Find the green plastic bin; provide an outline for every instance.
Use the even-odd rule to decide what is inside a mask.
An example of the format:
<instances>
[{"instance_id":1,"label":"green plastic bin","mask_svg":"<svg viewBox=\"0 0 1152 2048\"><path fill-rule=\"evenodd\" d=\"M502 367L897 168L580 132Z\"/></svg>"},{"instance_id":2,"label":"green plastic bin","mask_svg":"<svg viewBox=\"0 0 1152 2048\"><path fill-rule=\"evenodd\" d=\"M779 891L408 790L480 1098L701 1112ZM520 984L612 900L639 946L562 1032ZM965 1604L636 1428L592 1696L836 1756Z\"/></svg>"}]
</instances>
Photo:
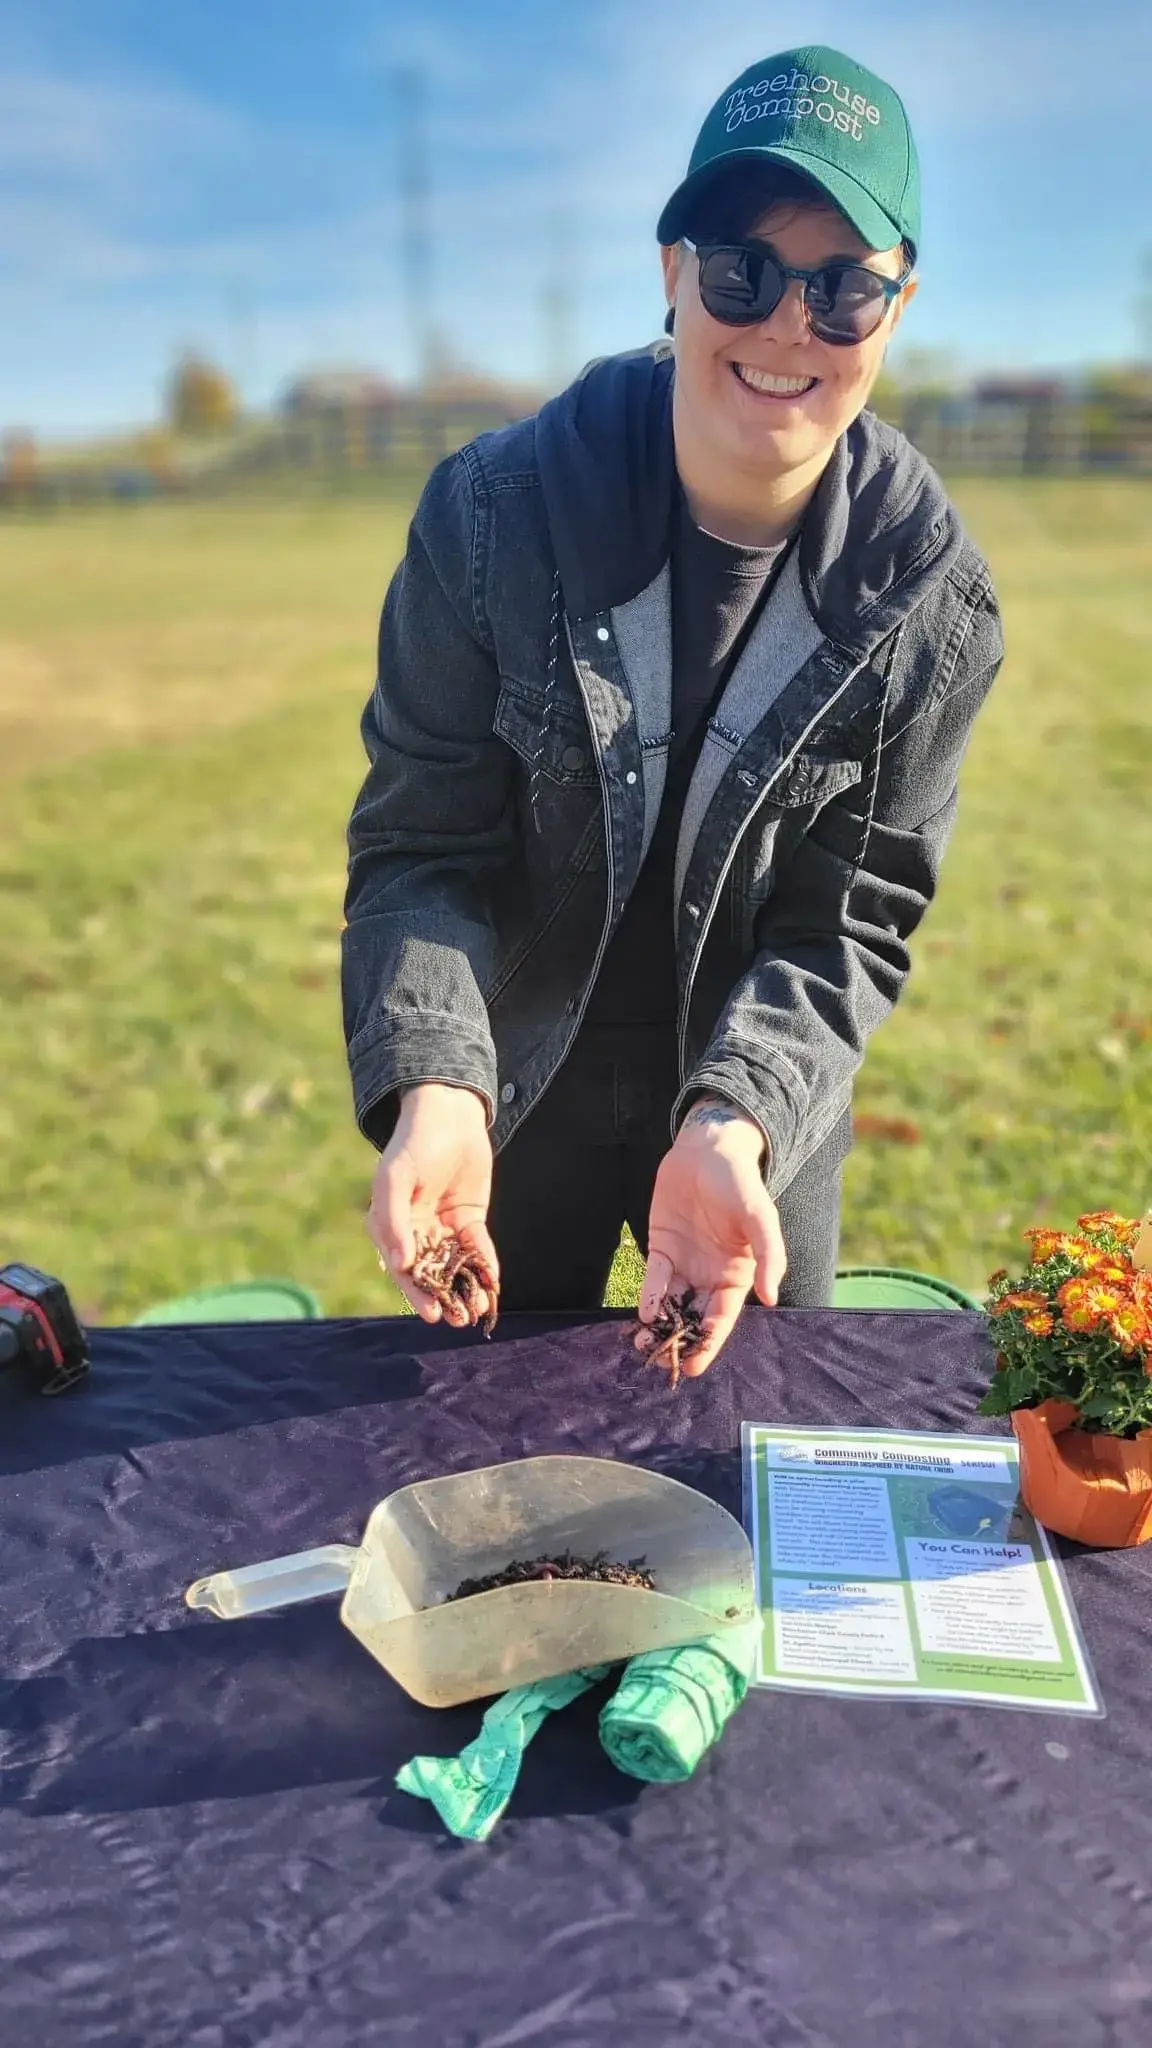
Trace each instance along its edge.
<instances>
[{"instance_id":1,"label":"green plastic bin","mask_svg":"<svg viewBox=\"0 0 1152 2048\"><path fill-rule=\"evenodd\" d=\"M155 1304L135 1319L135 1326L201 1323L266 1322L316 1319L323 1315L322 1303L313 1291L296 1282L281 1280L264 1280L221 1285L200 1290Z\"/></svg>"},{"instance_id":2,"label":"green plastic bin","mask_svg":"<svg viewBox=\"0 0 1152 2048\"><path fill-rule=\"evenodd\" d=\"M934 1311L951 1310L982 1313L982 1304L953 1284L937 1277L909 1270L874 1267L855 1267L841 1270L837 1273L832 1305L839 1309L908 1310Z\"/></svg>"}]
</instances>

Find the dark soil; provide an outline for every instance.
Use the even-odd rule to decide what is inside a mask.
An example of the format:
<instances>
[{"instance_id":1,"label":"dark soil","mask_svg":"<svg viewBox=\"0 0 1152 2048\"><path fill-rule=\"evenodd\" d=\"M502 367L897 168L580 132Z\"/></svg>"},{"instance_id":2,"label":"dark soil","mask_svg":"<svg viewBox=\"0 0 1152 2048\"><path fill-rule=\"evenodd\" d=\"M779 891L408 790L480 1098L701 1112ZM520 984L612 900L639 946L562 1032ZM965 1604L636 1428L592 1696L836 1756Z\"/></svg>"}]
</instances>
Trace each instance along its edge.
<instances>
[{"instance_id":1,"label":"dark soil","mask_svg":"<svg viewBox=\"0 0 1152 2048\"><path fill-rule=\"evenodd\" d=\"M645 1364L659 1366L670 1374L670 1387L675 1389L680 1380L682 1363L698 1351L704 1340L701 1311L695 1306L695 1291L690 1289L680 1296L667 1295L651 1324L639 1326L640 1333L651 1340L645 1354Z\"/></svg>"},{"instance_id":2,"label":"dark soil","mask_svg":"<svg viewBox=\"0 0 1152 2048\"><path fill-rule=\"evenodd\" d=\"M482 1322L485 1336L491 1338L497 1322L499 1293L497 1282L479 1254L465 1246L457 1236L450 1235L435 1243L428 1239L417 1242L417 1255L410 1274L413 1283L447 1310L463 1309L471 1326ZM482 1292L487 1298L487 1307L482 1313L480 1305Z\"/></svg>"},{"instance_id":3,"label":"dark soil","mask_svg":"<svg viewBox=\"0 0 1152 2048\"><path fill-rule=\"evenodd\" d=\"M646 1569L644 1557L631 1560L626 1564L608 1561L606 1553L600 1553L591 1558L578 1558L567 1552L528 1560L513 1561L501 1571L478 1578L464 1580L452 1595L447 1596L449 1601L463 1599L503 1587L533 1582L562 1580L590 1582L656 1590L652 1573Z\"/></svg>"}]
</instances>

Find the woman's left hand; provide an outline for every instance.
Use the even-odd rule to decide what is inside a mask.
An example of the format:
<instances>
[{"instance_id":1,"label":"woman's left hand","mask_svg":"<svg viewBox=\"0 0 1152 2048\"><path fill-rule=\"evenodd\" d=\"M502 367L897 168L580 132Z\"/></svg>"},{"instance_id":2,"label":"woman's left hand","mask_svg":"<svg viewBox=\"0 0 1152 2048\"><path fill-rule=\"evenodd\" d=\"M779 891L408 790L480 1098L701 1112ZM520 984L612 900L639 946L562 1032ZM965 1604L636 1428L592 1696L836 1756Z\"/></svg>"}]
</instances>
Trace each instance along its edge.
<instances>
[{"instance_id":1,"label":"woman's left hand","mask_svg":"<svg viewBox=\"0 0 1152 2048\"><path fill-rule=\"evenodd\" d=\"M651 1324L666 1295L679 1296L692 1289L703 1327L703 1343L681 1366L686 1377L705 1372L726 1341L751 1291L767 1306L774 1306L787 1263L777 1209L765 1190L761 1173L766 1141L759 1127L736 1106L716 1096L704 1096L693 1105L657 1174L650 1213L648 1261L639 1304L640 1321ZM649 1348L643 1332L637 1338L638 1349Z\"/></svg>"}]
</instances>

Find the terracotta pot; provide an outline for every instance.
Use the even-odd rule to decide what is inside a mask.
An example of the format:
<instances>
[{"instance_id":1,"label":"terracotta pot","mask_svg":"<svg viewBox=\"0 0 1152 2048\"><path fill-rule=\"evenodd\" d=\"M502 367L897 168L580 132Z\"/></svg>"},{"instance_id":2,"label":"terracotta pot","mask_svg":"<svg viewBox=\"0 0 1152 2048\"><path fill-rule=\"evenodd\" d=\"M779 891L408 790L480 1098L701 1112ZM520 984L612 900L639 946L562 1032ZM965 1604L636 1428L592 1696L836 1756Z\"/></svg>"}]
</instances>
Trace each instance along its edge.
<instances>
[{"instance_id":1,"label":"terracotta pot","mask_svg":"<svg viewBox=\"0 0 1152 2048\"><path fill-rule=\"evenodd\" d=\"M1035 1408L1014 1410L1011 1420L1020 1448L1021 1494L1026 1506L1043 1526L1075 1540L1098 1547L1128 1547L1152 1539L1152 1429L1144 1430L1132 1441L1076 1429L1079 1412L1073 1404L1048 1399Z\"/></svg>"}]
</instances>

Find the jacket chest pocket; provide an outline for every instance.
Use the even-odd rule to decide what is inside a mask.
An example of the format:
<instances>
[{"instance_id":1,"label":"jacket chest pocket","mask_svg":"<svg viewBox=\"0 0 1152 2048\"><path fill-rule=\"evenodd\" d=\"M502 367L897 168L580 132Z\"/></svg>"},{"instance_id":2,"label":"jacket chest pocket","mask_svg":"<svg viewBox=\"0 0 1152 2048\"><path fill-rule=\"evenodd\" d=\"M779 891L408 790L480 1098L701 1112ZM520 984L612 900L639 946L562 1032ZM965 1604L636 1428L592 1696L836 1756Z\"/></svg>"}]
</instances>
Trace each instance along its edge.
<instances>
[{"instance_id":1,"label":"jacket chest pocket","mask_svg":"<svg viewBox=\"0 0 1152 2048\"><path fill-rule=\"evenodd\" d=\"M830 756L815 752L801 753L796 756L785 771L770 787L767 798L768 803L784 809L818 808L863 781L862 761Z\"/></svg>"},{"instance_id":2,"label":"jacket chest pocket","mask_svg":"<svg viewBox=\"0 0 1152 2048\"><path fill-rule=\"evenodd\" d=\"M862 762L815 753L799 754L768 791L764 801L742 836L730 877L729 928L736 943L746 953L754 949L756 919L772 895L777 876L786 869L800 847L819 810L863 781ZM859 831L858 820L850 821L853 837Z\"/></svg>"},{"instance_id":3,"label":"jacket chest pocket","mask_svg":"<svg viewBox=\"0 0 1152 2048\"><path fill-rule=\"evenodd\" d=\"M514 750L529 771L537 767L555 784L569 787L596 786L599 780L590 734L582 711L554 696L547 718L544 694L502 677L493 724L494 733Z\"/></svg>"}]
</instances>

